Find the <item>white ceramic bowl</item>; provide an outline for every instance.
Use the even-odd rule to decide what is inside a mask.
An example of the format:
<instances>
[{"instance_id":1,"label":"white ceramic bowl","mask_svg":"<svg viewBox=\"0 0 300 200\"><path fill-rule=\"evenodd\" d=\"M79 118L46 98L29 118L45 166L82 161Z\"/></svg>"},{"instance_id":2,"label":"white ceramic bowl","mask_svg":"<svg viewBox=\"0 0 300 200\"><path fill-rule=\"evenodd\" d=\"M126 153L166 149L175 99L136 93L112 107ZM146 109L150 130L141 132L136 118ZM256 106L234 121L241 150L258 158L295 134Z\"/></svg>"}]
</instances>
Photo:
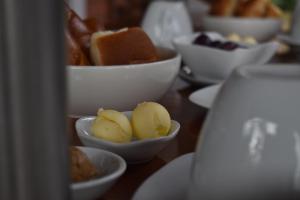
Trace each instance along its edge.
<instances>
[{"instance_id":1,"label":"white ceramic bowl","mask_svg":"<svg viewBox=\"0 0 300 200\"><path fill-rule=\"evenodd\" d=\"M87 146L103 149L113 152L123 157L128 163L132 164L143 163L149 161L163 149L171 140L175 138L180 128L180 124L172 119L171 126L171 130L167 136L154 139L134 140L129 143L121 144L107 141L94 137L90 131L91 124L96 117L84 117L77 120L76 125L76 129L79 137L82 143ZM131 112L123 112L128 116L126 117L131 117Z\"/></svg>"},{"instance_id":2,"label":"white ceramic bowl","mask_svg":"<svg viewBox=\"0 0 300 200\"><path fill-rule=\"evenodd\" d=\"M178 74L181 58L178 54L171 50L162 48L158 48L160 56L162 60L157 62L142 64L138 64L115 66L106 66L102 67L96 66L81 67L77 66L68 66L69 114L75 116L82 116L93 115L98 108L113 108L119 110L132 110L139 102L148 101L156 101L163 96L172 84Z\"/></svg>"},{"instance_id":3,"label":"white ceramic bowl","mask_svg":"<svg viewBox=\"0 0 300 200\"><path fill-rule=\"evenodd\" d=\"M99 170L105 174L100 177L92 180L76 183L71 183L72 200L89 200L93 199L98 198L107 191L126 170L126 162L119 156L113 153L106 151L94 148L84 147L78 147L82 152L86 154L89 159L95 166Z\"/></svg>"},{"instance_id":4,"label":"white ceramic bowl","mask_svg":"<svg viewBox=\"0 0 300 200\"><path fill-rule=\"evenodd\" d=\"M265 41L274 38L276 34L280 32L281 25L281 21L279 19L265 18L249 18L221 17L217 17L207 16L203 18L203 27L205 31L215 31L220 33L224 35L227 35L232 33L236 33L242 36L251 36L260 41Z\"/></svg>"},{"instance_id":5,"label":"white ceramic bowl","mask_svg":"<svg viewBox=\"0 0 300 200\"><path fill-rule=\"evenodd\" d=\"M194 40L200 33L196 33L194 34L180 37L176 38L173 42L176 49L182 56L183 60L196 76L200 76L207 79L212 80L217 83L225 80L231 73L236 67L250 64L255 65L259 65L264 64L269 61L276 52L278 46L278 42L272 42L264 43L256 45L249 46L246 48L238 48L232 51L228 51L215 48L192 44ZM213 32L205 32L212 40L226 41L220 34Z\"/></svg>"}]
</instances>

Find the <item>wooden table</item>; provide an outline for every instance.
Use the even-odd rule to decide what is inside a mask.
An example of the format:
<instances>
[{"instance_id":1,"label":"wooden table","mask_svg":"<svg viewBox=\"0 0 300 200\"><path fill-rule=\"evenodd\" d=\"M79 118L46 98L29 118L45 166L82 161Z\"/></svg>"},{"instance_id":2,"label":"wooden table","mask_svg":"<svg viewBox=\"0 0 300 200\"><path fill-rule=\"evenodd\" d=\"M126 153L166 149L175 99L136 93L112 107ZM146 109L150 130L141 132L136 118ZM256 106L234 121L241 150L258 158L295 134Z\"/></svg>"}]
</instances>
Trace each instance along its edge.
<instances>
[{"instance_id":1,"label":"wooden table","mask_svg":"<svg viewBox=\"0 0 300 200\"><path fill-rule=\"evenodd\" d=\"M152 174L169 162L179 156L194 151L200 131L208 111L207 109L198 106L192 103L188 100L188 96L193 92L199 88L192 86L178 78L177 78L173 86L161 100L160 103L166 107L171 114L172 118L180 122L181 128L179 133L175 140L174 140L149 163L137 165L129 165L127 170L123 176L119 180L101 199L106 200L124 199L125 200L130 199L136 190L141 184L145 180ZM274 58L272 62L279 63L300 63L300 49L292 49L292 51L287 55ZM74 124L75 118L70 123L70 128L71 143L74 145L79 145L81 144L74 130Z\"/></svg>"}]
</instances>

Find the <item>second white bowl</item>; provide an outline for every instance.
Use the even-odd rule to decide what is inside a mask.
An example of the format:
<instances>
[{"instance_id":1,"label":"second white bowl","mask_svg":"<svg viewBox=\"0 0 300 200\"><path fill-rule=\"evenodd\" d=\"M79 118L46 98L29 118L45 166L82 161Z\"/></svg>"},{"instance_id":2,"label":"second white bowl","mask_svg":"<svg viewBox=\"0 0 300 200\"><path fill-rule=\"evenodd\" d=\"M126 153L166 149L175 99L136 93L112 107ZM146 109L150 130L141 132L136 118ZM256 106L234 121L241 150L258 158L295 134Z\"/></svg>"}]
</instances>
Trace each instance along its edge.
<instances>
[{"instance_id":1,"label":"second white bowl","mask_svg":"<svg viewBox=\"0 0 300 200\"><path fill-rule=\"evenodd\" d=\"M203 26L205 31L215 31L220 33L224 35L227 35L232 33L236 33L242 36L250 36L254 37L257 41L264 41L269 40L275 37L277 33L279 33L281 26L282 22L278 19L268 18L249 18L227 17L217 17L207 16L203 18Z\"/></svg>"}]
</instances>

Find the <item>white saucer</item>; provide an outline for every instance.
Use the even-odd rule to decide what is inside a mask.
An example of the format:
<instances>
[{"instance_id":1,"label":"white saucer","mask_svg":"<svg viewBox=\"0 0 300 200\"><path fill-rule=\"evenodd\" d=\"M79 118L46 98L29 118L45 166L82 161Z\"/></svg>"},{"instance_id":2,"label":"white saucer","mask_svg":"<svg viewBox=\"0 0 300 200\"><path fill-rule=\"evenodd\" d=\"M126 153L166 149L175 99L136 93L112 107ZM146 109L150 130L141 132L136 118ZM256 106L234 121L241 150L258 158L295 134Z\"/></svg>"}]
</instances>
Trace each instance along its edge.
<instances>
[{"instance_id":1,"label":"white saucer","mask_svg":"<svg viewBox=\"0 0 300 200\"><path fill-rule=\"evenodd\" d=\"M197 105L201 106L205 108L211 108L212 105L215 99L215 98L219 91L222 85L223 84L220 84L216 85L204 88L196 91L189 96L189 100Z\"/></svg>"},{"instance_id":2,"label":"white saucer","mask_svg":"<svg viewBox=\"0 0 300 200\"><path fill-rule=\"evenodd\" d=\"M204 77L197 74L194 74L190 71L189 70L189 74L184 68L191 70L186 66L182 68L179 73L180 78L181 78L185 81L193 85L199 86L212 85L217 84L223 81L224 80L218 80L207 77Z\"/></svg>"},{"instance_id":3,"label":"white saucer","mask_svg":"<svg viewBox=\"0 0 300 200\"><path fill-rule=\"evenodd\" d=\"M181 200L186 198L186 194L188 187L190 175L191 166L194 153L189 153L177 158L162 168L151 176L139 187L134 196L132 200L145 200L164 199Z\"/></svg>"},{"instance_id":4,"label":"white saucer","mask_svg":"<svg viewBox=\"0 0 300 200\"><path fill-rule=\"evenodd\" d=\"M278 39L283 41L284 42L285 42L290 45L295 46L300 46L300 42L299 38L298 40L288 35L278 35Z\"/></svg>"}]
</instances>

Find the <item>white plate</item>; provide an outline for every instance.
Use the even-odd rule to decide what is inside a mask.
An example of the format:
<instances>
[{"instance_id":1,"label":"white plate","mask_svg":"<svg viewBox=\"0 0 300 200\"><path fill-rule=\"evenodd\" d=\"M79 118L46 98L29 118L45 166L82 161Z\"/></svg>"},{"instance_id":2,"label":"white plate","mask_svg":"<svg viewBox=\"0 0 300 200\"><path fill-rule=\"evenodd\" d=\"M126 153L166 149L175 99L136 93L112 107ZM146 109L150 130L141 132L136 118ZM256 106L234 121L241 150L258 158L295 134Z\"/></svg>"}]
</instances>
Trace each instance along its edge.
<instances>
[{"instance_id":1,"label":"white plate","mask_svg":"<svg viewBox=\"0 0 300 200\"><path fill-rule=\"evenodd\" d=\"M204 77L197 74L189 73L188 73L183 69L181 69L179 73L180 78L181 78L185 81L193 85L198 86L210 85L217 84L223 81L224 80L218 80L212 79L208 77ZM186 68L190 69L187 67L186 67Z\"/></svg>"},{"instance_id":2,"label":"white plate","mask_svg":"<svg viewBox=\"0 0 300 200\"><path fill-rule=\"evenodd\" d=\"M167 200L169 199L176 200L180 200L185 199L185 197L189 182L191 166L194 153L189 153L177 158L156 172L151 176L139 187L134 196L132 200L146 200L163 199Z\"/></svg>"},{"instance_id":3,"label":"white plate","mask_svg":"<svg viewBox=\"0 0 300 200\"><path fill-rule=\"evenodd\" d=\"M189 100L197 105L201 106L205 108L211 108L212 105L215 99L215 98L219 91L222 85L223 84L220 84L216 85L204 88L196 91L189 96Z\"/></svg>"},{"instance_id":4,"label":"white plate","mask_svg":"<svg viewBox=\"0 0 300 200\"><path fill-rule=\"evenodd\" d=\"M300 40L298 40L288 35L278 35L278 39L284 42L285 42L290 45L296 46L300 46Z\"/></svg>"}]
</instances>

